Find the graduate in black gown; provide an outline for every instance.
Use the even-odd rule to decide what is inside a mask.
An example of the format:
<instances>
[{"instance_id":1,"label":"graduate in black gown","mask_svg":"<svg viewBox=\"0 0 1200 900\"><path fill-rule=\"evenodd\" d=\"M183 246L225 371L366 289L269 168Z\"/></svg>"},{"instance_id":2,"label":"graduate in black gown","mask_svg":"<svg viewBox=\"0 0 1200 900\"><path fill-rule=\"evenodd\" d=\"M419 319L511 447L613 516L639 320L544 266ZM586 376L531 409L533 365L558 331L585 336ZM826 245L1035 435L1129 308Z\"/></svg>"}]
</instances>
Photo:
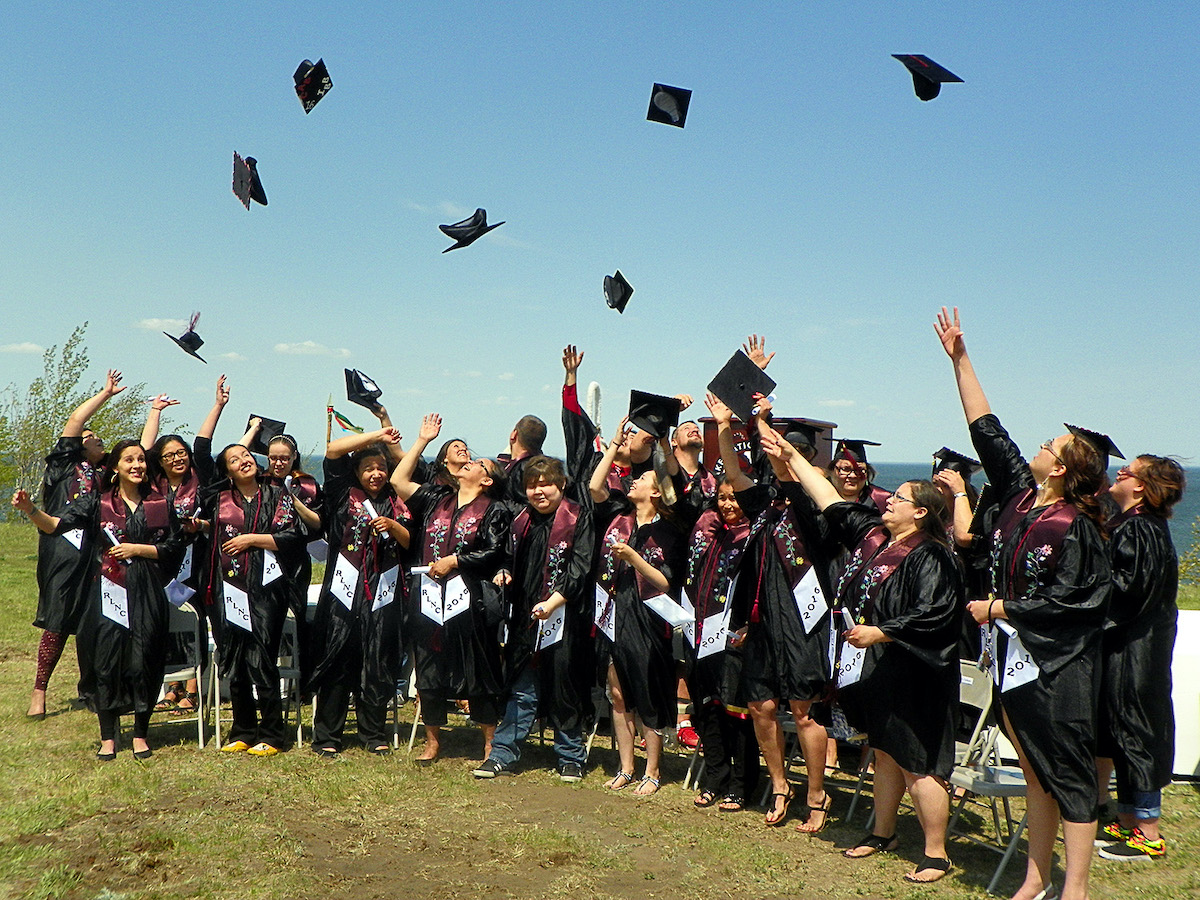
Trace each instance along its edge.
<instances>
[{"instance_id":1,"label":"graduate in black gown","mask_svg":"<svg viewBox=\"0 0 1200 900\"><path fill-rule=\"evenodd\" d=\"M527 504L512 521L505 563L493 582L505 592L507 610L504 655L505 686L503 711L489 755L473 774L482 780L512 774L520 758L522 746L538 716L547 719L554 731L553 746L560 780L571 783L582 780L586 758L584 729L594 716L591 694L595 647L591 635L591 565L596 542L588 487L575 482L569 486L562 461L542 456L529 459L522 471Z\"/></svg>"},{"instance_id":2,"label":"graduate in black gown","mask_svg":"<svg viewBox=\"0 0 1200 900\"><path fill-rule=\"evenodd\" d=\"M607 786L620 791L634 781L635 716L641 719L646 747L646 770L634 793L640 796L656 792L661 784L660 765L664 730L676 726L675 662L672 653L672 627L644 602L660 596L677 597L684 577L686 540L662 499L662 485L652 468L631 481L627 495L608 486L613 463L627 439L627 419L622 419L605 454L592 472L588 489L595 504L596 533L600 536L595 572L597 585L595 617L600 658L612 700L613 723L620 757L620 769Z\"/></svg>"},{"instance_id":3,"label":"graduate in black gown","mask_svg":"<svg viewBox=\"0 0 1200 900\"><path fill-rule=\"evenodd\" d=\"M343 437L328 444L324 466L324 511L329 548L324 578L308 645L313 658L307 689L315 694L313 751L324 758L335 758L343 748L343 736L350 699L354 698L359 740L368 751L380 755L389 752L386 712L402 673L402 631L407 568L402 562L410 540L411 516L387 480L397 452L399 435L392 427Z\"/></svg>"},{"instance_id":4,"label":"graduate in black gown","mask_svg":"<svg viewBox=\"0 0 1200 900\"><path fill-rule=\"evenodd\" d=\"M1102 859L1133 860L1164 855L1167 848L1158 828L1161 811L1161 789L1172 781L1175 739L1171 665L1177 627L1178 560L1167 523L1186 486L1184 470L1175 459L1142 454L1120 470L1108 493L1120 512L1108 522L1113 591L1103 635L1103 661L1098 745L1100 784L1106 788L1114 765L1117 784L1117 820L1104 828L1115 845L1100 849Z\"/></svg>"},{"instance_id":5,"label":"graduate in black gown","mask_svg":"<svg viewBox=\"0 0 1200 900\"><path fill-rule=\"evenodd\" d=\"M496 462L485 458L463 460L447 485L436 481L420 484L412 480L422 451L440 434L441 418L434 413L424 417L418 437L390 477L397 494L406 504L414 520L413 562L429 569L427 575L411 577L405 642L411 647L427 740L417 763L429 764L439 755L439 729L445 725L448 700L466 700L472 720L479 724L484 736L484 756L486 760L500 712L500 696L503 686L499 639L499 603L492 580L503 559L511 513L506 505L495 501L504 494L504 476Z\"/></svg>"},{"instance_id":6,"label":"graduate in black gown","mask_svg":"<svg viewBox=\"0 0 1200 900\"><path fill-rule=\"evenodd\" d=\"M1001 508L991 537L992 589L990 597L968 604L977 623L992 624L991 654L998 677L1005 729L1017 750L1027 784L1029 855L1025 879L1015 900L1029 900L1049 887L1054 843L1061 820L1066 860L1062 900L1085 899L1096 828L1095 744L1101 633L1111 591L1111 569L1101 529L1103 514L1096 496L1105 481L1108 448L1099 447L1101 436L1076 430L1045 441L1028 463L991 410L967 353L957 309L952 314L943 307L934 326L954 367L959 393L974 445ZM997 621L1014 631L999 636Z\"/></svg>"},{"instance_id":7,"label":"graduate in black gown","mask_svg":"<svg viewBox=\"0 0 1200 900\"><path fill-rule=\"evenodd\" d=\"M505 477L505 490L503 499L514 516L524 508L526 503L524 488L524 467L528 460L541 455L544 441L548 430L545 422L537 416L525 415L517 422L510 433L507 452L499 455L495 460L503 469Z\"/></svg>"},{"instance_id":8,"label":"graduate in black gown","mask_svg":"<svg viewBox=\"0 0 1200 900\"><path fill-rule=\"evenodd\" d=\"M204 589L207 605L213 610L220 672L229 679L233 721L222 750L266 757L280 752L286 744L278 664L279 649L292 589L276 556L304 542L290 494L261 476L253 456L246 447L235 443L225 448L217 457L217 470L223 477L206 488L202 504L211 539Z\"/></svg>"},{"instance_id":9,"label":"graduate in black gown","mask_svg":"<svg viewBox=\"0 0 1200 900\"><path fill-rule=\"evenodd\" d=\"M845 631L839 670L839 700L851 723L865 731L874 753L875 830L843 855L858 858L896 849L896 814L905 789L911 794L924 834L923 859L904 879L917 884L943 879L950 868L945 842L949 813L947 779L953 767L958 714L959 670L956 651L964 597L960 568L947 539L950 512L940 490L929 481L906 481L889 499L882 515L864 504L843 501L824 476L783 440L763 441L766 449L786 460L800 483L823 513L833 534L852 552L837 587L836 615L848 610L855 623ZM848 661L859 658L855 651L863 651L855 670Z\"/></svg>"},{"instance_id":10,"label":"graduate in black gown","mask_svg":"<svg viewBox=\"0 0 1200 900\"><path fill-rule=\"evenodd\" d=\"M90 545L91 537L84 529L73 529L65 534L43 533L39 535L37 570L38 604L33 625L43 630L37 653L37 668L27 716L37 719L45 718L47 688L68 636L75 633L84 607L92 549ZM71 504L97 490L106 453L101 438L86 426L89 419L112 397L124 390L119 371L109 369L103 388L73 411L64 425L60 438L46 458L42 486L41 504L48 516L62 516Z\"/></svg>"},{"instance_id":11,"label":"graduate in black gown","mask_svg":"<svg viewBox=\"0 0 1200 900\"><path fill-rule=\"evenodd\" d=\"M14 497L13 506L26 514L41 532L61 534L80 527L89 534L93 551L84 610L77 639L87 666L80 683L83 699L99 719L101 743L98 758L106 762L115 758L119 716L134 713L133 752L140 759L152 756L147 740L148 724L159 692L167 647L168 604L164 588L184 544L174 512L167 500L151 486L144 450L137 440L120 441L109 455L108 466L112 473L103 489L78 498L58 517L36 509L24 490Z\"/></svg>"}]
</instances>

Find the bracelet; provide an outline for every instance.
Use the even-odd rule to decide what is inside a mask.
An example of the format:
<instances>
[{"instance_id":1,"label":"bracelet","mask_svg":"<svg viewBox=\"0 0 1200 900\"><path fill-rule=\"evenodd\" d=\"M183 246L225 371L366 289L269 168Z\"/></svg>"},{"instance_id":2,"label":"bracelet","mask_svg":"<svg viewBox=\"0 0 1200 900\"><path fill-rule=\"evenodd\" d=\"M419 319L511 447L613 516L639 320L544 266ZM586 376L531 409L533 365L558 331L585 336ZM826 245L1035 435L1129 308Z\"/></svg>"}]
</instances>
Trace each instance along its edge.
<instances>
[{"instance_id":1,"label":"bracelet","mask_svg":"<svg viewBox=\"0 0 1200 900\"><path fill-rule=\"evenodd\" d=\"M966 492L957 492L953 494L953 498L957 499L958 498L966 497L968 496Z\"/></svg>"},{"instance_id":2,"label":"bracelet","mask_svg":"<svg viewBox=\"0 0 1200 900\"><path fill-rule=\"evenodd\" d=\"M995 604L999 598L993 598L990 602L988 608L988 622L990 623L994 622L993 613L993 608Z\"/></svg>"}]
</instances>

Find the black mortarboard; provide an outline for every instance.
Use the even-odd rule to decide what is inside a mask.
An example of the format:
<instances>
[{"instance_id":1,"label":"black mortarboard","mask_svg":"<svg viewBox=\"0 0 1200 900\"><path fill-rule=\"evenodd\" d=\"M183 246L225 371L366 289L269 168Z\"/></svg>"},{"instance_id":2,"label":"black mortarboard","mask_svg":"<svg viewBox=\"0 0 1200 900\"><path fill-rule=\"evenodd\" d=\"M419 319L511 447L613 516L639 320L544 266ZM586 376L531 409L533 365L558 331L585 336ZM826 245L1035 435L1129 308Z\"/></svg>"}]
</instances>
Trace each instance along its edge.
<instances>
[{"instance_id":1,"label":"black mortarboard","mask_svg":"<svg viewBox=\"0 0 1200 900\"><path fill-rule=\"evenodd\" d=\"M305 58L294 73L295 90L303 106L307 115L332 87L332 82L322 58L315 65L309 60Z\"/></svg>"},{"instance_id":2,"label":"black mortarboard","mask_svg":"<svg viewBox=\"0 0 1200 900\"><path fill-rule=\"evenodd\" d=\"M1109 455L1114 456L1120 459L1126 459L1122 453L1108 435L1100 433L1084 428L1064 423L1069 432L1076 437L1087 441L1102 455L1104 467L1107 471L1109 463Z\"/></svg>"},{"instance_id":3,"label":"black mortarboard","mask_svg":"<svg viewBox=\"0 0 1200 900\"><path fill-rule=\"evenodd\" d=\"M354 369L345 369L345 377L347 397L349 401L374 411L379 408L378 398L382 395L382 391L370 377Z\"/></svg>"},{"instance_id":4,"label":"black mortarboard","mask_svg":"<svg viewBox=\"0 0 1200 900\"><path fill-rule=\"evenodd\" d=\"M232 190L248 211L250 207L250 199L262 205L267 205L268 201L256 168L256 160L252 157L242 158L235 150L234 155L233 181Z\"/></svg>"},{"instance_id":5,"label":"black mortarboard","mask_svg":"<svg viewBox=\"0 0 1200 900\"><path fill-rule=\"evenodd\" d=\"M606 303L611 308L616 309L619 313L623 312L634 290L618 269L613 276L604 276L603 286Z\"/></svg>"},{"instance_id":6,"label":"black mortarboard","mask_svg":"<svg viewBox=\"0 0 1200 900\"><path fill-rule=\"evenodd\" d=\"M692 91L691 90L654 83L649 108L647 115L647 120L683 128L685 124Z\"/></svg>"},{"instance_id":7,"label":"black mortarboard","mask_svg":"<svg viewBox=\"0 0 1200 900\"><path fill-rule=\"evenodd\" d=\"M931 475L936 475L936 473L944 469L950 469L958 472L965 479L969 480L972 474L982 469L982 463L949 448L944 447L933 454L933 463Z\"/></svg>"},{"instance_id":8,"label":"black mortarboard","mask_svg":"<svg viewBox=\"0 0 1200 900\"><path fill-rule=\"evenodd\" d=\"M670 429L678 425L680 410L680 402L677 398L658 395L635 390L630 391L629 420L633 425L659 439L667 435Z\"/></svg>"},{"instance_id":9,"label":"black mortarboard","mask_svg":"<svg viewBox=\"0 0 1200 900\"><path fill-rule=\"evenodd\" d=\"M833 457L834 461L842 458L867 465L866 446L882 446L877 442L867 440L847 439L836 439ZM834 441L833 437L826 440Z\"/></svg>"},{"instance_id":10,"label":"black mortarboard","mask_svg":"<svg viewBox=\"0 0 1200 900\"><path fill-rule=\"evenodd\" d=\"M726 363L709 384L707 389L728 406L738 418L747 423L752 419L754 407L753 395L757 393L766 396L775 388L776 382L754 363L743 351L738 350Z\"/></svg>"},{"instance_id":11,"label":"black mortarboard","mask_svg":"<svg viewBox=\"0 0 1200 900\"><path fill-rule=\"evenodd\" d=\"M196 351L205 343L194 330L201 313L195 312L191 317L188 328L183 335L177 338L166 332L162 332L170 338L187 353L202 362L207 363Z\"/></svg>"},{"instance_id":12,"label":"black mortarboard","mask_svg":"<svg viewBox=\"0 0 1200 900\"><path fill-rule=\"evenodd\" d=\"M963 80L939 64L921 54L893 54L893 57L899 60L908 68L912 75L916 95L923 101L928 101L938 96L942 83L961 83Z\"/></svg>"},{"instance_id":13,"label":"black mortarboard","mask_svg":"<svg viewBox=\"0 0 1200 900\"><path fill-rule=\"evenodd\" d=\"M474 214L463 221L450 225L440 225L439 228L442 232L456 241L456 243L442 251L443 253L469 245L487 232L506 223L504 222L488 225L486 219L486 211L482 208L477 208Z\"/></svg>"},{"instance_id":14,"label":"black mortarboard","mask_svg":"<svg viewBox=\"0 0 1200 900\"><path fill-rule=\"evenodd\" d=\"M285 432L286 423L263 416L257 416L253 414L247 420L246 430L249 430L252 420L258 417L261 421L261 425L257 434L251 441L248 448L251 452L266 455L268 451L268 446L271 440Z\"/></svg>"},{"instance_id":15,"label":"black mortarboard","mask_svg":"<svg viewBox=\"0 0 1200 900\"><path fill-rule=\"evenodd\" d=\"M806 446L816 450L819 435L817 428L802 420L772 419L770 423L771 427L780 433L790 443L797 447Z\"/></svg>"}]
</instances>

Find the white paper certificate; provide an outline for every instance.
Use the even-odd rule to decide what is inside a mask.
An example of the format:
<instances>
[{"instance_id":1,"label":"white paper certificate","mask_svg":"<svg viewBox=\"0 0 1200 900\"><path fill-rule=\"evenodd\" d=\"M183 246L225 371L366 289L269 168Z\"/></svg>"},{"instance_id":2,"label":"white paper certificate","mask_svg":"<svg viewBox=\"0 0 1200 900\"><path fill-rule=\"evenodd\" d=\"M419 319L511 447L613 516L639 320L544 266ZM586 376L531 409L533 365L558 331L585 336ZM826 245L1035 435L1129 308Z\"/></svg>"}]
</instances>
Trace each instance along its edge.
<instances>
[{"instance_id":1,"label":"white paper certificate","mask_svg":"<svg viewBox=\"0 0 1200 900\"><path fill-rule=\"evenodd\" d=\"M642 601L643 603L673 627L681 626L690 621L694 622L694 613L690 616L684 611L682 607L666 594L660 594Z\"/></svg>"},{"instance_id":2,"label":"white paper certificate","mask_svg":"<svg viewBox=\"0 0 1200 900\"><path fill-rule=\"evenodd\" d=\"M810 568L793 591L793 596L806 634L811 634L813 630L822 619L829 608L816 574L815 566Z\"/></svg>"},{"instance_id":3,"label":"white paper certificate","mask_svg":"<svg viewBox=\"0 0 1200 900\"><path fill-rule=\"evenodd\" d=\"M223 581L224 609L226 621L247 631L252 631L250 616L248 594L227 581Z\"/></svg>"},{"instance_id":4,"label":"white paper certificate","mask_svg":"<svg viewBox=\"0 0 1200 900\"><path fill-rule=\"evenodd\" d=\"M174 606L178 608L180 607L195 594L194 590L176 579L172 579L166 586L165 591L168 601Z\"/></svg>"},{"instance_id":5,"label":"white paper certificate","mask_svg":"<svg viewBox=\"0 0 1200 900\"><path fill-rule=\"evenodd\" d=\"M105 617L128 629L129 625L128 600L125 587L114 582L101 575L101 590L102 612Z\"/></svg>"}]
</instances>

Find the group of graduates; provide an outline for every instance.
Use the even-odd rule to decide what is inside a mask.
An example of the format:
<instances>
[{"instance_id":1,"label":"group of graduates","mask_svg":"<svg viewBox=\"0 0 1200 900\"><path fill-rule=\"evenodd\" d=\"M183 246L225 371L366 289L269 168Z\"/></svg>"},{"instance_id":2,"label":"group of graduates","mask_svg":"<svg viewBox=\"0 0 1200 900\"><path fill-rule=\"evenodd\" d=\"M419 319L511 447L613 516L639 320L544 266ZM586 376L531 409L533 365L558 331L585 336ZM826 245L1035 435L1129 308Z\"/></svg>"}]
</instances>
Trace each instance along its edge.
<instances>
[{"instance_id":1,"label":"group of graduates","mask_svg":"<svg viewBox=\"0 0 1200 900\"><path fill-rule=\"evenodd\" d=\"M67 635L77 634L81 696L100 719L100 759L114 759L119 716L133 712L133 755L148 757L147 726L161 689L169 603L192 602L214 631L219 670L229 681L234 722L221 751L271 756L286 746L277 658L288 611L296 619L303 690L315 698L313 751L326 758L340 755L351 699L362 746L375 754L389 751L386 710L411 658L427 737L418 763L432 764L451 703L462 702L484 734L480 779L512 775L536 719L549 723L560 778L583 779L595 686L606 687L620 763L606 788L645 796L659 790L663 737L675 727L683 671L705 764L694 805L733 813L748 807L764 762L771 783L764 824L782 826L793 802L779 714L791 712L808 773L799 832L824 831L834 802L824 783L830 724L845 719L874 749L874 829L844 854L853 859L894 851L899 802L909 792L924 834L923 857L904 879L926 884L947 874L948 786L959 725L959 658L968 655L993 672L1002 720L1028 781L1029 862L1017 899L1085 897L1094 838L1106 834L1109 858L1148 858L1166 851L1157 829L1161 790L1171 775L1170 657L1174 639L1177 565L1166 521L1184 489L1183 469L1172 458L1140 455L1108 483L1109 437L1073 425L1026 460L990 408L967 355L957 312L941 310L935 327L952 365L978 461L950 450L937 455L933 477L878 489L862 441L837 441L830 468L815 468L819 439L803 422L776 422L769 398L756 393L740 427L726 401L707 396L722 459L715 473L704 467L698 424L678 419L692 397L641 397L605 444L576 394L582 352L563 350L565 462L541 454L547 426L534 415L519 420L499 458L475 457L462 439L444 440L430 464L423 454L441 435L441 417L427 414L407 450L383 406L372 403L381 427L328 442L322 484L302 470L295 440L284 433L268 437L265 472L252 454L262 423L214 456L211 439L230 393L221 377L214 406L190 446L180 435L157 436L159 412L174 401L155 399L141 440L122 440L108 454L85 423L121 387L119 371L72 414L48 459L40 509L23 490L12 501L40 529L38 626L44 630L30 715L44 715L46 687ZM313 540L327 543L325 576L313 616L306 615ZM1118 819L1097 829L1098 787L1115 767ZM1061 820L1065 843L1065 883L1051 884L1051 856ZM743 351L762 370L774 355L753 335ZM969 479L979 467L991 486L980 498ZM646 760L640 779L635 768L639 724Z\"/></svg>"}]
</instances>

